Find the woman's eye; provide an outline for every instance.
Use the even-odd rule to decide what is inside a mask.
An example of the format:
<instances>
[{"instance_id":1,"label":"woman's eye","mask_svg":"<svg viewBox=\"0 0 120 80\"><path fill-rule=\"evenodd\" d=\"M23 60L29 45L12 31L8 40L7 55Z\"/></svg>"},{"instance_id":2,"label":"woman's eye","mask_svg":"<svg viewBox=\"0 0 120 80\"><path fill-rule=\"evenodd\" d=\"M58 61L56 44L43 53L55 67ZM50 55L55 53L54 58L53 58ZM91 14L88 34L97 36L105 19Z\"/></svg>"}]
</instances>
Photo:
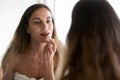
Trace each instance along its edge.
<instances>
[{"instance_id":1,"label":"woman's eye","mask_svg":"<svg viewBox=\"0 0 120 80\"><path fill-rule=\"evenodd\" d=\"M35 21L32 23L37 24L41 24L41 22L39 21Z\"/></svg>"},{"instance_id":2,"label":"woman's eye","mask_svg":"<svg viewBox=\"0 0 120 80\"><path fill-rule=\"evenodd\" d=\"M49 23L51 21L48 20L45 22Z\"/></svg>"},{"instance_id":3,"label":"woman's eye","mask_svg":"<svg viewBox=\"0 0 120 80\"><path fill-rule=\"evenodd\" d=\"M53 21L52 20L48 20L45 22L49 23Z\"/></svg>"}]
</instances>

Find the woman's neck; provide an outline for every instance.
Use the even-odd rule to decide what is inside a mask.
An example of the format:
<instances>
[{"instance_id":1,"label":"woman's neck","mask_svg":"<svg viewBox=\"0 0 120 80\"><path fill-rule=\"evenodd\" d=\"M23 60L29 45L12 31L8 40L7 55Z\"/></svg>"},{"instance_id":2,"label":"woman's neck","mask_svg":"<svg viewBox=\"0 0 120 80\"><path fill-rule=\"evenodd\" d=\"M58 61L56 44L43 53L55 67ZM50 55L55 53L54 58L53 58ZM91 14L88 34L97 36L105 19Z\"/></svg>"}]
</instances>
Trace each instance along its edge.
<instances>
[{"instance_id":1,"label":"woman's neck","mask_svg":"<svg viewBox=\"0 0 120 80\"><path fill-rule=\"evenodd\" d=\"M30 45L29 49L28 49L30 53L34 53L32 54L38 53L42 53L43 50L46 44L46 42L42 43L35 42L31 42Z\"/></svg>"}]
</instances>

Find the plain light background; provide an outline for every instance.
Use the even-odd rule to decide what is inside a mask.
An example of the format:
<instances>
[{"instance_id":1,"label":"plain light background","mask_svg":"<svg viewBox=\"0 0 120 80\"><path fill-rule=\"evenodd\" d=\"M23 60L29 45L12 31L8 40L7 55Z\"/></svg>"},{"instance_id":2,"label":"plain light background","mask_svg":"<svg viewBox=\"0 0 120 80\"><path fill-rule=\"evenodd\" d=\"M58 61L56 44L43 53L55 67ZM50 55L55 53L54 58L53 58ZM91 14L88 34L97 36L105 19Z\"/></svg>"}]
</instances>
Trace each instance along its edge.
<instances>
[{"instance_id":1,"label":"plain light background","mask_svg":"<svg viewBox=\"0 0 120 80\"><path fill-rule=\"evenodd\" d=\"M42 3L44 3L49 6L53 13L55 21L56 26L59 39L65 44L66 36L69 29L69 28L71 21L71 14L73 7L76 3L79 0L0 0L0 64L1 66L1 61L6 50L9 45L9 44L13 37L15 31L17 27L22 15L24 12L30 5L41 2ZM111 5L112 5L116 12L119 17L120 17L120 1L118 0L108 0Z\"/></svg>"}]
</instances>

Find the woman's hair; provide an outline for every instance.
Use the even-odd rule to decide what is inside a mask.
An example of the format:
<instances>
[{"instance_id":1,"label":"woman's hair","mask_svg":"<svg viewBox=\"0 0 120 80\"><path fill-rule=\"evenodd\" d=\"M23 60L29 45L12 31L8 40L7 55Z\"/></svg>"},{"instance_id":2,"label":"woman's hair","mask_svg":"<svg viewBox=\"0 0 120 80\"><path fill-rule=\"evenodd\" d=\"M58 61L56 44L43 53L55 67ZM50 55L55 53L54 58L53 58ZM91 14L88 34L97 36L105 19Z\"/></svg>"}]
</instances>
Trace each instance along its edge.
<instances>
[{"instance_id":1,"label":"woman's hair","mask_svg":"<svg viewBox=\"0 0 120 80\"><path fill-rule=\"evenodd\" d=\"M14 56L18 54L23 54L28 47L29 47L30 43L30 34L29 34L26 32L29 24L28 25L29 19L33 13L37 10L41 8L45 8L49 10L52 16L51 10L45 5L43 4L35 4L31 6L24 12L24 13L17 28L12 41L6 52L4 57L2 61L2 65L4 72L5 70L5 66L6 68L7 63L11 64L10 61L12 62L12 59L14 59ZM55 27L55 23L54 22L53 16L52 15L53 28L53 32L52 37L55 41L57 48L56 54L58 54L62 52L62 50L61 52L63 46L62 45L62 44L58 39Z\"/></svg>"},{"instance_id":2,"label":"woman's hair","mask_svg":"<svg viewBox=\"0 0 120 80\"><path fill-rule=\"evenodd\" d=\"M60 64L62 73L61 76L62 74L61 80L120 80L120 21L114 10L108 2L104 0L81 0L79 1L78 1L73 9L72 14L72 20L70 29L67 36L67 44L68 50L64 60L61 60L64 62Z\"/></svg>"}]
</instances>

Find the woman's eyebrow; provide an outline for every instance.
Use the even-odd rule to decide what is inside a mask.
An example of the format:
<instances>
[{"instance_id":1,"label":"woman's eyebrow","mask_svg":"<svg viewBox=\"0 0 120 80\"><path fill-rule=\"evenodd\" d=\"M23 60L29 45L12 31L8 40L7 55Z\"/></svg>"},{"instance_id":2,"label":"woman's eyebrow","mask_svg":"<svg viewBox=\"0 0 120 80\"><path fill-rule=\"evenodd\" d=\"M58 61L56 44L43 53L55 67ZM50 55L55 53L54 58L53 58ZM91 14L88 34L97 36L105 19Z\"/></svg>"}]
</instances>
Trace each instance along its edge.
<instances>
[{"instance_id":1,"label":"woman's eyebrow","mask_svg":"<svg viewBox=\"0 0 120 80\"><path fill-rule=\"evenodd\" d=\"M47 19L52 18L51 16L48 16Z\"/></svg>"},{"instance_id":2,"label":"woman's eyebrow","mask_svg":"<svg viewBox=\"0 0 120 80\"><path fill-rule=\"evenodd\" d=\"M36 18L31 19L33 20L37 19L38 20L43 20L40 18L34 17ZM49 16L45 19L53 19L51 18L53 17Z\"/></svg>"},{"instance_id":3,"label":"woman's eyebrow","mask_svg":"<svg viewBox=\"0 0 120 80\"><path fill-rule=\"evenodd\" d=\"M38 19L36 20L42 20L39 18L33 18L32 20Z\"/></svg>"}]
</instances>

